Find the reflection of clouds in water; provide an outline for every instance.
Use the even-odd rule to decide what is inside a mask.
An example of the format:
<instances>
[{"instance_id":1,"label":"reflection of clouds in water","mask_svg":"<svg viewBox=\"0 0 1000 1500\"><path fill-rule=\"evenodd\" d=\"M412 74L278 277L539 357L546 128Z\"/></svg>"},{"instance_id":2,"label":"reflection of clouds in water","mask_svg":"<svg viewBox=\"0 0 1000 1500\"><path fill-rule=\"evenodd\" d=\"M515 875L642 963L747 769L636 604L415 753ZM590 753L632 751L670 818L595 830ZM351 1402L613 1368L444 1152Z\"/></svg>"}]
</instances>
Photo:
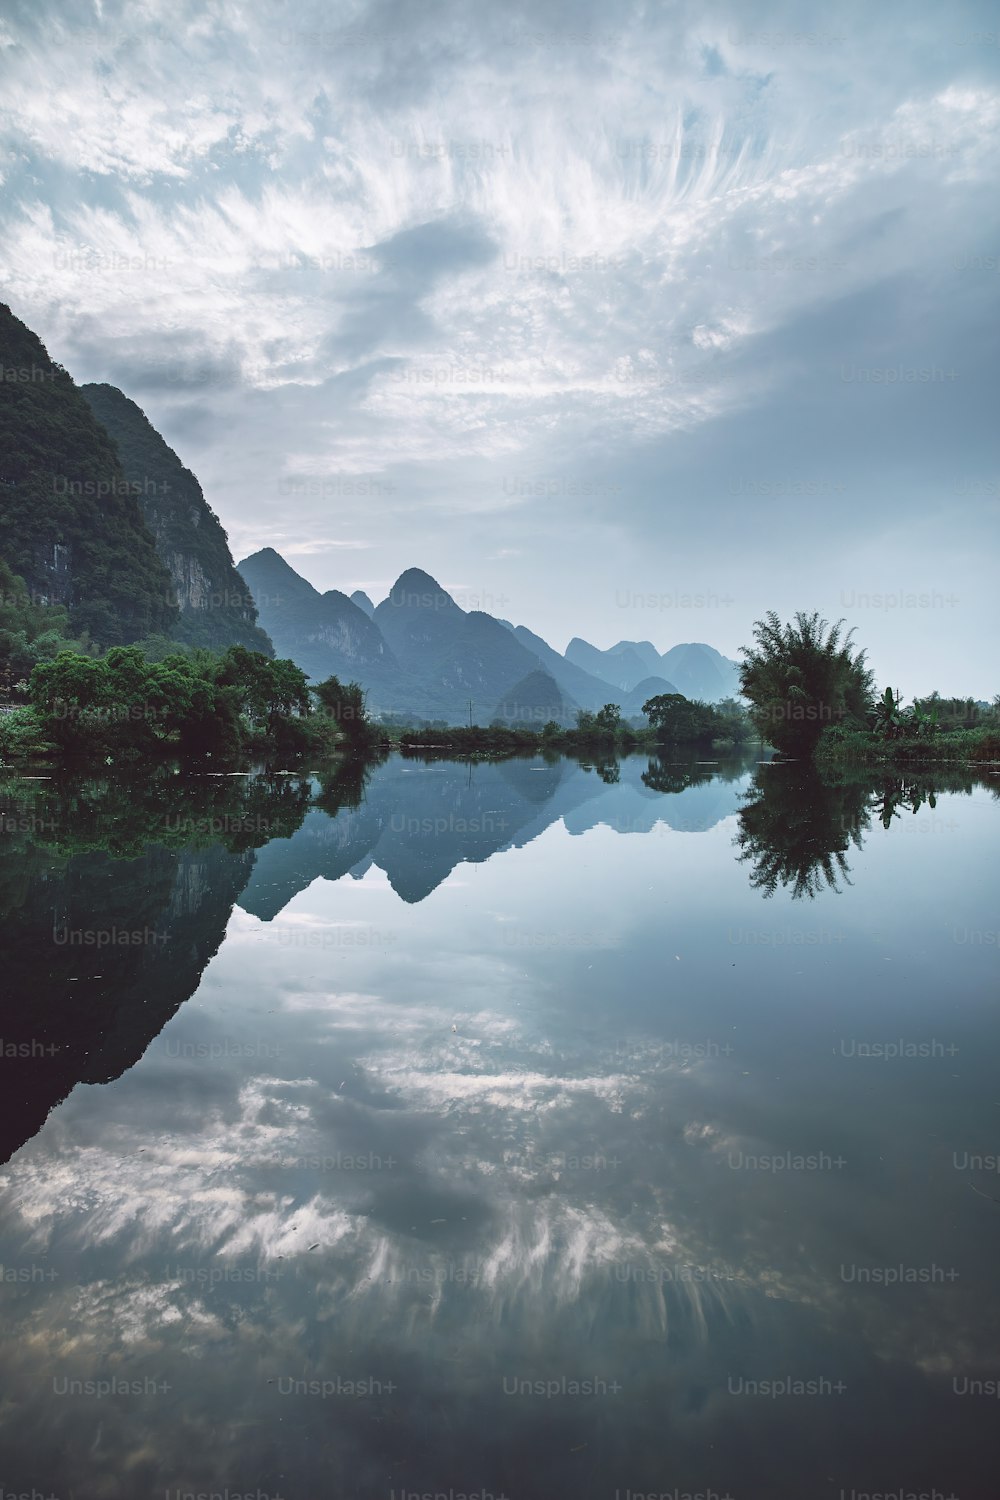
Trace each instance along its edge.
<instances>
[{"instance_id":1,"label":"reflection of clouds in water","mask_svg":"<svg viewBox=\"0 0 1000 1500\"><path fill-rule=\"evenodd\" d=\"M385 1085L396 1090L404 1097L418 1100L426 1107L448 1116L470 1110L478 1112L488 1108L532 1114L542 1110L571 1110L576 1095L589 1095L605 1102L617 1113L623 1109L626 1080L622 1075L607 1077L563 1077L540 1073L511 1070L505 1073L467 1072L430 1064L419 1068L407 1060L391 1067L384 1067L377 1074Z\"/></svg>"},{"instance_id":2,"label":"reflection of clouds in water","mask_svg":"<svg viewBox=\"0 0 1000 1500\"><path fill-rule=\"evenodd\" d=\"M301 1317L342 1325L359 1339L417 1340L432 1331L473 1342L485 1322L510 1349L555 1328L585 1341L602 1320L650 1339L710 1342L720 1319L758 1321L767 1301L807 1306L825 1327L858 1315L857 1290L839 1282L827 1217L808 1212L823 1184L725 1171L725 1154L776 1149L737 1127L719 1081L730 1077L723 1062L665 1056L661 1044L639 1038L629 1044L627 1066L601 1043L575 1043L572 1063L518 1020L480 1008L462 1016L462 1034L451 1033L453 1007L395 1004L373 994L295 991L281 1005L312 1028L302 1041L312 1047L331 1030L357 1033L360 1051L344 1069L362 1077L371 1099L345 1101L335 1083L299 1076L252 1076L221 1102L185 1099L183 1124L165 1128L133 1110L109 1124L97 1114L96 1146L52 1131L21 1153L0 1177L3 1200L32 1254L57 1246L102 1247L133 1268L145 1258L281 1270L276 1280L241 1288L244 1321L280 1344ZM166 1340L189 1349L222 1337L220 1320L191 1285L151 1288L126 1276L84 1287L77 1308L56 1297L32 1314L38 1332L75 1328L85 1310L93 1350L105 1340ZM879 1354L932 1371L960 1367L983 1343L956 1288L933 1287L925 1298L927 1319L900 1319L886 1298L865 1298L866 1337ZM288 1172L280 1164L358 1148L359 1135L396 1153L395 1166L377 1171ZM598 1152L599 1169L574 1169L566 1154ZM942 1365L945 1322L954 1359ZM308 1286L308 1313L297 1305ZM96 1101L112 1104L114 1087Z\"/></svg>"}]
</instances>

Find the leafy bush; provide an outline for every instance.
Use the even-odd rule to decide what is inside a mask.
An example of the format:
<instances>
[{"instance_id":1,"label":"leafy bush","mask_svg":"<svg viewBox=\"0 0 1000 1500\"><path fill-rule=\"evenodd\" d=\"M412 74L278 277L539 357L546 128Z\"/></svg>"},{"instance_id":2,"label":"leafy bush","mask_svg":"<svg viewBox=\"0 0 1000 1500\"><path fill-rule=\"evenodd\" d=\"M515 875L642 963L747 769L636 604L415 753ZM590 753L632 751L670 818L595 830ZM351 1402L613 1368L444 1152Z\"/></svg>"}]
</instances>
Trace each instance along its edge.
<instances>
[{"instance_id":1,"label":"leafy bush","mask_svg":"<svg viewBox=\"0 0 1000 1500\"><path fill-rule=\"evenodd\" d=\"M18 763L41 757L52 748L45 738L41 723L31 707L21 707L0 712L0 764Z\"/></svg>"}]
</instances>

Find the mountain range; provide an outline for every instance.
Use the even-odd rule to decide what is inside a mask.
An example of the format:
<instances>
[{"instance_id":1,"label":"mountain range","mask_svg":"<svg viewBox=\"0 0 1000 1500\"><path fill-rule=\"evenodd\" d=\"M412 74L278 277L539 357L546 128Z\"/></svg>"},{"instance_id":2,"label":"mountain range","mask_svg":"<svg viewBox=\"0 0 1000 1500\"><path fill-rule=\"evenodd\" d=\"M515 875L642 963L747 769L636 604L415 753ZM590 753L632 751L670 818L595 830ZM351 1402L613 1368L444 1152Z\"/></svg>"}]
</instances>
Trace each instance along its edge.
<instances>
[{"instance_id":1,"label":"mountain range","mask_svg":"<svg viewBox=\"0 0 1000 1500\"><path fill-rule=\"evenodd\" d=\"M332 675L363 683L371 711L412 720L572 725L579 710L594 711L613 701L627 717L639 718L644 700L669 691L714 702L738 692L737 666L703 643L676 645L662 655L649 641L624 641L604 651L575 636L563 654L529 629L479 610L465 611L429 573L409 567L378 605L364 592L319 591L269 547L234 565L225 531L194 476L129 396L108 383L77 386L30 329L0 303L0 560L24 580L34 603L64 607L72 635L101 649L153 638L219 650L235 644L292 659L316 682Z\"/></svg>"},{"instance_id":2,"label":"mountain range","mask_svg":"<svg viewBox=\"0 0 1000 1500\"><path fill-rule=\"evenodd\" d=\"M350 596L334 589L321 594L274 550L267 547L237 564L257 604L261 621L280 656L288 656L317 681L331 674L361 682L368 692L368 708L376 714L452 722L499 722L536 728L550 719L564 726L574 723L577 710L596 711L609 701L618 703L625 717L641 717L642 702L658 694L675 692L714 703L738 693L738 665L703 643L682 644L661 655L650 642L621 642L605 652L576 637L563 655L530 630L481 611L464 611L433 576L417 568L406 569L377 607L361 590Z\"/></svg>"}]
</instances>

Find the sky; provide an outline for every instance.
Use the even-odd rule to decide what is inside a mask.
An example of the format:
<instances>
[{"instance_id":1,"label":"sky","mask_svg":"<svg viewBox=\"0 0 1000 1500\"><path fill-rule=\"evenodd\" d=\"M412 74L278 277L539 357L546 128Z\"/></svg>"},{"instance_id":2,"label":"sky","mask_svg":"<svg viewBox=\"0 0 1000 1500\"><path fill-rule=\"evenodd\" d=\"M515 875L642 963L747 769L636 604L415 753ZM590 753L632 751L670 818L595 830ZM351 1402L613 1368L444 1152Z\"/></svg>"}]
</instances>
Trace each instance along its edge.
<instances>
[{"instance_id":1,"label":"sky","mask_svg":"<svg viewBox=\"0 0 1000 1500\"><path fill-rule=\"evenodd\" d=\"M846 618L882 686L990 697L999 691L995 573L1000 464L996 361L1000 295L1000 18L989 3L812 5L521 0L486 8L444 0L315 5L297 0L8 0L0 16L0 294L79 381L109 381L135 400L200 480L239 557L271 545L319 588L365 589L377 603L405 567L424 567L461 603L527 625L562 650L574 634L596 643L705 641L733 657L765 610Z\"/></svg>"}]
</instances>

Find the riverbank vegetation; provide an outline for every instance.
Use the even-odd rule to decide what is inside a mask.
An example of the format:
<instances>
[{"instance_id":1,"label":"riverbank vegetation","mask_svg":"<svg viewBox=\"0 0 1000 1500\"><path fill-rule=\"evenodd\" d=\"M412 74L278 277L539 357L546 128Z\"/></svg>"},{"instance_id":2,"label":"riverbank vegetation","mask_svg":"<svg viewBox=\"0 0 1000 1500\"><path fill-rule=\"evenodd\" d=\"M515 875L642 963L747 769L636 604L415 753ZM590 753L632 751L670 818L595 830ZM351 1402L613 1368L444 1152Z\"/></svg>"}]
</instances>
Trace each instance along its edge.
<instances>
[{"instance_id":1,"label":"riverbank vegetation","mask_svg":"<svg viewBox=\"0 0 1000 1500\"><path fill-rule=\"evenodd\" d=\"M251 757L264 764L293 767L347 754L364 757L387 752L493 757L531 753L575 755L608 764L618 755L676 747L723 754L757 742L790 759L881 765L1000 762L1000 705L930 694L905 707L898 691L886 688L877 696L873 674L840 621L831 628L816 614L799 613L788 625L771 612L754 625L754 645L742 648L741 700L708 704L667 692L642 703L643 720L623 718L619 704L607 703L598 712L579 710L574 725L492 723L486 726L380 721L368 716L363 685L333 677L313 686L296 664L236 645L223 652L173 646L164 640L110 648L102 656L88 638L67 642L67 611L34 603L21 581L0 565L0 764L17 765L39 761L120 763L169 756L234 765Z\"/></svg>"},{"instance_id":2,"label":"riverbank vegetation","mask_svg":"<svg viewBox=\"0 0 1000 1500\"><path fill-rule=\"evenodd\" d=\"M749 715L762 740L792 759L814 758L821 763L851 762L884 765L900 765L952 761L968 763L1000 762L1000 696L990 704L968 699L944 699L937 691L904 707L900 692L886 687L879 697L863 651L854 651L851 632L841 637L843 620L831 628L816 614L797 613L792 624L783 625L772 611L754 625L754 646L742 648L741 691L749 703Z\"/></svg>"},{"instance_id":3,"label":"riverbank vegetation","mask_svg":"<svg viewBox=\"0 0 1000 1500\"><path fill-rule=\"evenodd\" d=\"M295 764L307 757L323 759L346 748L367 749L377 737L360 710L361 692L354 684L345 688L333 677L312 690L304 673L289 660L276 660L238 645L221 654L205 650L179 652L151 661L138 646L115 647L99 658L67 650L36 664L27 683L21 684L23 700L0 714L0 761L7 764L39 759L111 764L179 758L185 761L211 760L224 766L250 758L273 764Z\"/></svg>"}]
</instances>

